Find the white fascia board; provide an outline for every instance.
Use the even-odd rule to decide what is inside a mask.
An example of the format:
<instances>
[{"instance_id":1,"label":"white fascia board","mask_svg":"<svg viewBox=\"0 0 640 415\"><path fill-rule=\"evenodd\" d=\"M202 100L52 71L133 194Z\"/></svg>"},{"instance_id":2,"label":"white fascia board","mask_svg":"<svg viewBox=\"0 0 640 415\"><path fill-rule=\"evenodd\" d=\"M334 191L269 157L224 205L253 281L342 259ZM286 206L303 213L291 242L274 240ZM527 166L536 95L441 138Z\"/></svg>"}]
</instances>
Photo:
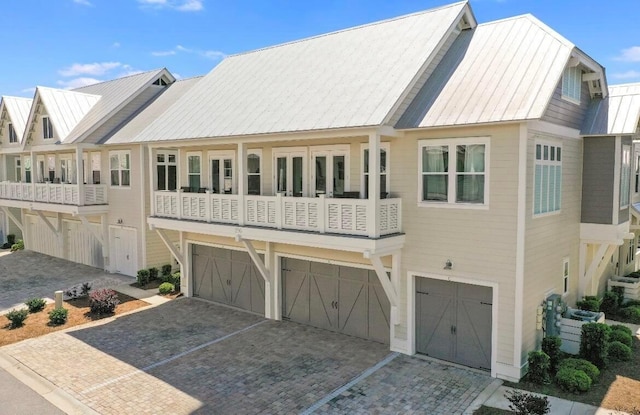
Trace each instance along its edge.
<instances>
[{"instance_id":1,"label":"white fascia board","mask_svg":"<svg viewBox=\"0 0 640 415\"><path fill-rule=\"evenodd\" d=\"M623 240L626 238L629 232L629 222L626 221L618 225L597 224L585 223L580 223L580 238L583 242L596 243L604 243L616 245L621 245Z\"/></svg>"}]
</instances>

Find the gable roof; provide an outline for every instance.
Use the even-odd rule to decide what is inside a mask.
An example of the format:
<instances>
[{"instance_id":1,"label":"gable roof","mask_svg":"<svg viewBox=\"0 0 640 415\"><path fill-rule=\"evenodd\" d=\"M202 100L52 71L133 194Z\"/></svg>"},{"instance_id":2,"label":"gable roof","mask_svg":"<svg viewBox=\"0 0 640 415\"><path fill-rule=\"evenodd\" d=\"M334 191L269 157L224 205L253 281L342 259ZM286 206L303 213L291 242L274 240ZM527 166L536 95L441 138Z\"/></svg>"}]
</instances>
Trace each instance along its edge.
<instances>
[{"instance_id":1,"label":"gable roof","mask_svg":"<svg viewBox=\"0 0 640 415\"><path fill-rule=\"evenodd\" d=\"M566 67L572 56L604 75L604 69L577 49L573 44L531 15L524 15L479 25L474 29L463 32L455 42L395 127L401 129L525 120L542 118Z\"/></svg>"},{"instance_id":2,"label":"gable roof","mask_svg":"<svg viewBox=\"0 0 640 415\"><path fill-rule=\"evenodd\" d=\"M143 108L129 120L111 136L101 142L104 144L121 144L135 142L135 137L154 120L160 118L165 111L204 77L200 76L187 79L179 80L170 85L152 102L147 106Z\"/></svg>"},{"instance_id":3,"label":"gable roof","mask_svg":"<svg viewBox=\"0 0 640 415\"><path fill-rule=\"evenodd\" d=\"M12 125L20 142L23 138L27 120L33 100L29 98L7 96L3 96L0 105L0 126L3 122L3 117L5 110Z\"/></svg>"},{"instance_id":4,"label":"gable roof","mask_svg":"<svg viewBox=\"0 0 640 415\"><path fill-rule=\"evenodd\" d=\"M416 80L421 70L438 50L446 35L452 31L463 16L472 26L476 22L468 5L466 1L439 8L285 44L228 57L203 78L196 88L190 90L158 120L141 133L136 141L152 141L231 136L381 125Z\"/></svg>"},{"instance_id":5,"label":"gable roof","mask_svg":"<svg viewBox=\"0 0 640 415\"><path fill-rule=\"evenodd\" d=\"M586 136L591 135L609 135L636 134L640 121L640 83L633 84L613 85L609 87L609 96L605 99L593 101L588 110L585 124L582 129L581 134Z\"/></svg>"}]
</instances>

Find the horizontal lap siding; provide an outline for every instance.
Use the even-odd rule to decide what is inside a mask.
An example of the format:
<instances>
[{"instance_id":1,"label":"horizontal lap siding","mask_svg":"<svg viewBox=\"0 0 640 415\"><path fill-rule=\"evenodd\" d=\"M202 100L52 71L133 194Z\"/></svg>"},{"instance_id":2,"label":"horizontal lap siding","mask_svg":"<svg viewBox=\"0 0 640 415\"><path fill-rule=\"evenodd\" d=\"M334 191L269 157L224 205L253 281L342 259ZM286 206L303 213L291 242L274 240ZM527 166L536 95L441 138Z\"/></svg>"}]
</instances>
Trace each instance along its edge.
<instances>
[{"instance_id":1,"label":"horizontal lap siding","mask_svg":"<svg viewBox=\"0 0 640 415\"><path fill-rule=\"evenodd\" d=\"M562 98L562 79L558 84L546 111L542 119L544 121L577 129L581 129L587 110L590 100L590 94L587 82L582 82L581 97L581 101L580 105L568 101Z\"/></svg>"}]
</instances>

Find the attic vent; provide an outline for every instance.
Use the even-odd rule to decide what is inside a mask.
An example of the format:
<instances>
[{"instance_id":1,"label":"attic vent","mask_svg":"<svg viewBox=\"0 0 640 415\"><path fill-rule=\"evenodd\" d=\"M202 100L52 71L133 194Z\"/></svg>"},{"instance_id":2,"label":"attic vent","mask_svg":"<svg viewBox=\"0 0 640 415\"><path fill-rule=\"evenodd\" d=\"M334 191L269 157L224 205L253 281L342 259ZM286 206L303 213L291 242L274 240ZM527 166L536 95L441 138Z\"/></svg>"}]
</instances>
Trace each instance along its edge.
<instances>
[{"instance_id":1,"label":"attic vent","mask_svg":"<svg viewBox=\"0 0 640 415\"><path fill-rule=\"evenodd\" d=\"M458 23L457 28L459 30L466 30L471 28L471 26L469 22L469 20L466 14L464 15L463 15Z\"/></svg>"},{"instance_id":2,"label":"attic vent","mask_svg":"<svg viewBox=\"0 0 640 415\"><path fill-rule=\"evenodd\" d=\"M154 85L165 86L169 85L168 84L165 80L164 78L158 78L157 80L153 82Z\"/></svg>"}]
</instances>

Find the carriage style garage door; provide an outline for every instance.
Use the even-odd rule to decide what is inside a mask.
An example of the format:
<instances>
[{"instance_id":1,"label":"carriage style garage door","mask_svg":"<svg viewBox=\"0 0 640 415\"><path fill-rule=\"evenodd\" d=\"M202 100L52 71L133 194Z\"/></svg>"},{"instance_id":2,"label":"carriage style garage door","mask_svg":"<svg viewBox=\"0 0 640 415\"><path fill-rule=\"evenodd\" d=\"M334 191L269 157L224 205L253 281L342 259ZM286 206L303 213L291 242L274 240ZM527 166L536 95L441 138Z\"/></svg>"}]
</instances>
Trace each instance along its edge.
<instances>
[{"instance_id":1,"label":"carriage style garage door","mask_svg":"<svg viewBox=\"0 0 640 415\"><path fill-rule=\"evenodd\" d=\"M81 222L64 220L63 226L65 241L65 246L67 250L66 255L67 259L74 262L100 268L103 268L104 262L102 254L102 247L100 243L95 237ZM99 235L101 232L101 224L90 224Z\"/></svg>"},{"instance_id":2,"label":"carriage style garage door","mask_svg":"<svg viewBox=\"0 0 640 415\"><path fill-rule=\"evenodd\" d=\"M492 288L425 278L416 278L416 351L436 358L461 364L466 366L490 370L491 362Z\"/></svg>"},{"instance_id":3,"label":"carriage style garage door","mask_svg":"<svg viewBox=\"0 0 640 415\"><path fill-rule=\"evenodd\" d=\"M224 249L200 245L193 245L192 263L193 263L194 296L233 306L264 315L265 307L265 287L264 280L253 264L247 252Z\"/></svg>"},{"instance_id":4,"label":"carriage style garage door","mask_svg":"<svg viewBox=\"0 0 640 415\"><path fill-rule=\"evenodd\" d=\"M305 324L383 343L389 343L389 322L390 304L375 272L370 270L288 258L282 258L283 310L283 318Z\"/></svg>"},{"instance_id":5,"label":"carriage style garage door","mask_svg":"<svg viewBox=\"0 0 640 415\"><path fill-rule=\"evenodd\" d=\"M61 242L56 235L38 216L32 215L25 215L26 231L26 248L33 251L61 258L63 257L61 248L62 246ZM48 219L54 221L55 219L50 218Z\"/></svg>"}]
</instances>

